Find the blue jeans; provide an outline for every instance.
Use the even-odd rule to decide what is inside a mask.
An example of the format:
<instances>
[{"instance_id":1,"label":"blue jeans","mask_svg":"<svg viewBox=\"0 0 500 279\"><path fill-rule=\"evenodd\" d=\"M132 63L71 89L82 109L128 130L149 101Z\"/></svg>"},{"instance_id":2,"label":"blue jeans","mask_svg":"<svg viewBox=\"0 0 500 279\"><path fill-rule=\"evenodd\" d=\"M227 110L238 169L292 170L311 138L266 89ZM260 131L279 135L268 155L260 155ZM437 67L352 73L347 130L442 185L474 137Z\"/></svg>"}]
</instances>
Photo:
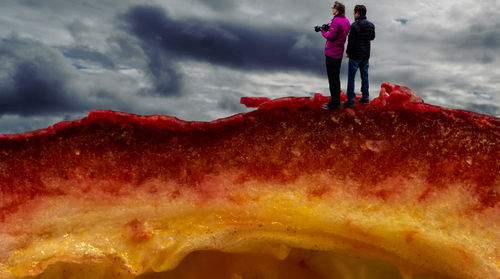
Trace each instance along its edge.
<instances>
[{"instance_id":1,"label":"blue jeans","mask_svg":"<svg viewBox=\"0 0 500 279\"><path fill-rule=\"evenodd\" d=\"M368 59L364 60L355 60L350 58L348 65L348 82L347 93L348 101L355 101L355 91L354 93L355 85L355 77L359 67L360 71L362 83L361 90L362 95L362 99L366 100L369 99L369 82L368 75L369 61Z\"/></svg>"}]
</instances>

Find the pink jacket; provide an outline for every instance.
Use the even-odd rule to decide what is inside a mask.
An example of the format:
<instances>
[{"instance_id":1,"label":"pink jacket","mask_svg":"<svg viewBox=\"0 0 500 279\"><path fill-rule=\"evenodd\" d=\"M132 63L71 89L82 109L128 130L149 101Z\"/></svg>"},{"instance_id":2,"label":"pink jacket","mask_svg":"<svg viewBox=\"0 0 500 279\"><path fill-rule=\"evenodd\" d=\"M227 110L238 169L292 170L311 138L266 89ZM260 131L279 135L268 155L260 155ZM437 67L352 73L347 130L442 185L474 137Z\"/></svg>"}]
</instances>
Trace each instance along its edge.
<instances>
[{"instance_id":1,"label":"pink jacket","mask_svg":"<svg viewBox=\"0 0 500 279\"><path fill-rule=\"evenodd\" d=\"M334 58L338 59L343 57L344 47L346 40L350 27L350 23L344 14L339 14L332 19L331 25L328 32L321 30L322 34L327 40L325 46L325 55Z\"/></svg>"}]
</instances>

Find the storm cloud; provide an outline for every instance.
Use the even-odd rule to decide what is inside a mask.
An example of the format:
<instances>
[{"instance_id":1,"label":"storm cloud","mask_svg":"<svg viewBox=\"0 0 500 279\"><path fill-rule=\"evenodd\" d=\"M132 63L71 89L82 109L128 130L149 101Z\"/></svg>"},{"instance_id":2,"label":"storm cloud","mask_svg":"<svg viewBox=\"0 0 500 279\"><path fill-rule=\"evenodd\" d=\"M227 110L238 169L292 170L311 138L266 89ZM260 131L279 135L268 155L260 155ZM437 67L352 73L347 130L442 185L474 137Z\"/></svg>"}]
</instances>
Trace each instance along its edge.
<instances>
[{"instance_id":1,"label":"storm cloud","mask_svg":"<svg viewBox=\"0 0 500 279\"><path fill-rule=\"evenodd\" d=\"M68 46L70 47L64 46L59 48L63 55L67 58L78 61L79 60L84 61L88 63L96 63L104 68L111 69L116 69L116 64L111 57L97 50L91 48L87 46L79 45L74 46ZM76 67L84 67L83 65L75 64Z\"/></svg>"},{"instance_id":2,"label":"storm cloud","mask_svg":"<svg viewBox=\"0 0 500 279\"><path fill-rule=\"evenodd\" d=\"M141 41L141 46L148 57L150 71L157 80L165 80L161 73L165 72L168 76L167 81L175 85L175 78L179 76L171 64L186 60L195 60L246 71L304 71L323 75L324 68L320 44L315 47L304 46L300 44L301 37L307 36L301 40L315 41L319 37L300 32L283 26L275 26L258 29L251 26L245 26L225 22L194 19L175 20L168 16L168 12L160 6L133 6L124 14L120 16L123 28ZM159 91L165 90L175 91L176 85L171 88L161 85Z\"/></svg>"},{"instance_id":3,"label":"storm cloud","mask_svg":"<svg viewBox=\"0 0 500 279\"><path fill-rule=\"evenodd\" d=\"M14 113L25 116L28 115L38 115L55 114L84 109L88 109L88 106L81 100L72 95L70 84L73 77L71 68L67 63L66 59L57 51L47 47L35 41L15 37L5 38L0 41L0 75L0 113Z\"/></svg>"}]
</instances>

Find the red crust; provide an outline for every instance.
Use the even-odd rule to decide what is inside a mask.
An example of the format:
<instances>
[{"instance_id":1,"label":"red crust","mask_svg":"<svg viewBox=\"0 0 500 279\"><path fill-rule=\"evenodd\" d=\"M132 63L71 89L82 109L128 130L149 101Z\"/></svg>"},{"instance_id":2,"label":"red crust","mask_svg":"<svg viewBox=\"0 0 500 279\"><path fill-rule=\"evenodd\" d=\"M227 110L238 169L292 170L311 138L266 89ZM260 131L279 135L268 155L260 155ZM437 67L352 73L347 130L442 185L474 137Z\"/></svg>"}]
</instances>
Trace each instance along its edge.
<instances>
[{"instance_id":1,"label":"red crust","mask_svg":"<svg viewBox=\"0 0 500 279\"><path fill-rule=\"evenodd\" d=\"M145 179L154 178L175 181L208 199L218 194L200 186L207 175L233 170L243 171L233 187L249 179L274 180L285 183L305 173L318 172L334 172L337 178L360 182L363 194L383 199L397 198L399 192L404 190L405 184L394 188L373 188L372 186L392 176L410 178L415 175L425 178L429 187L420 195L419 202L424 201L436 191L458 182L474 190L480 203L479 209L499 206L500 175L500 118L464 111L447 109L423 103L422 99L406 87L383 83L380 96L367 106L358 105L355 109L343 109L339 111L324 111L320 106L329 99L317 93L312 97L289 97L272 100L257 98L242 98L242 103L259 109L210 122L183 121L173 117L160 115L143 116L111 111L91 111L87 117L77 121L60 123L46 129L15 135L0 135L0 220L4 221L10 213L15 212L27 201L46 196L64 195L77 192L82 193L96 190L110 196L131 194L120 188L123 182L130 182L138 188L143 187ZM99 189L90 189L83 184L71 190L47 185L46 177L81 180L90 179L108 181L98 185ZM311 195L320 196L332 189L323 188L311 191Z\"/></svg>"}]
</instances>

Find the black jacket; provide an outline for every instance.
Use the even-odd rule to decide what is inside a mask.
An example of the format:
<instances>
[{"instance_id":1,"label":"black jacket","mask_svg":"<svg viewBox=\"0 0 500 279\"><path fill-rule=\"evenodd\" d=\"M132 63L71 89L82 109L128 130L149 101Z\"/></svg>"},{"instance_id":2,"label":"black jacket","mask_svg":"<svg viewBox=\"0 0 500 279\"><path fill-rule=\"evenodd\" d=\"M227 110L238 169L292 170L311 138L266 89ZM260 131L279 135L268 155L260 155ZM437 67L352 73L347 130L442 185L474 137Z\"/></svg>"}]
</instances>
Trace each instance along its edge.
<instances>
[{"instance_id":1,"label":"black jacket","mask_svg":"<svg viewBox=\"0 0 500 279\"><path fill-rule=\"evenodd\" d=\"M349 56L349 58L356 60L364 60L370 58L370 50L371 46L370 41L374 40L375 36L375 26L371 22L366 19L366 16L359 16L356 20L350 27L350 31L348 37L348 44L346 52Z\"/></svg>"}]
</instances>

